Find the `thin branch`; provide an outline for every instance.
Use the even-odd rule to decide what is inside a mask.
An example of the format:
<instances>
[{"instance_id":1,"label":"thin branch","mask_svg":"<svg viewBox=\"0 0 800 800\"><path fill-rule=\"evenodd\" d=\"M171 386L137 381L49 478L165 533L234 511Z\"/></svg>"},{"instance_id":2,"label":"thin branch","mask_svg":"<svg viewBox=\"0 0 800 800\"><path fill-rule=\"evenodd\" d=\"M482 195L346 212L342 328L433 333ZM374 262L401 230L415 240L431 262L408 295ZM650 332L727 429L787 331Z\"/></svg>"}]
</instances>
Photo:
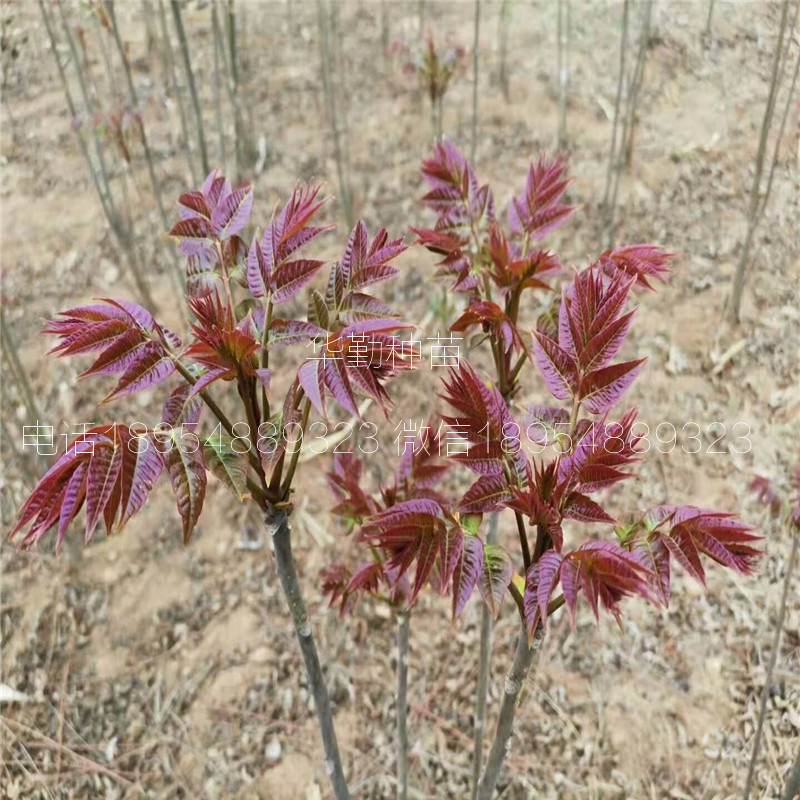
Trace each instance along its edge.
<instances>
[{"instance_id":1,"label":"thin branch","mask_svg":"<svg viewBox=\"0 0 800 800\"><path fill-rule=\"evenodd\" d=\"M396 711L397 717L397 800L407 800L408 794L408 746L407 723L407 693L409 646L409 627L410 613L402 610L397 617L398 631L397 635L398 647Z\"/></svg>"},{"instance_id":2,"label":"thin branch","mask_svg":"<svg viewBox=\"0 0 800 800\"><path fill-rule=\"evenodd\" d=\"M484 602L481 608L481 623L479 653L478 678L476 694L475 727L473 737L473 751L472 800L477 799L483 752L491 655L493 617L488 607ZM500 513L496 512L490 518L487 539L487 544L494 544L497 540Z\"/></svg>"},{"instance_id":3,"label":"thin branch","mask_svg":"<svg viewBox=\"0 0 800 800\"><path fill-rule=\"evenodd\" d=\"M317 16L320 42L321 74L324 94L333 136L334 152L344 213L348 228L352 228L354 224L353 206L349 180L349 163L346 163L346 151L342 138L342 128L340 124L335 81L335 56L333 49L330 12L326 0L317 0Z\"/></svg>"},{"instance_id":4,"label":"thin branch","mask_svg":"<svg viewBox=\"0 0 800 800\"><path fill-rule=\"evenodd\" d=\"M474 28L473 51L473 82L472 105L472 126L471 139L470 160L474 166L477 144L478 112L479 44L480 22L480 0L474 0Z\"/></svg>"},{"instance_id":5,"label":"thin branch","mask_svg":"<svg viewBox=\"0 0 800 800\"><path fill-rule=\"evenodd\" d=\"M14 376L19 387L30 419L38 422L40 418L39 411L26 373L20 361L16 345L12 336L6 320L5 309L0 305L0 333L3 352L11 363L11 371Z\"/></svg>"},{"instance_id":6,"label":"thin branch","mask_svg":"<svg viewBox=\"0 0 800 800\"><path fill-rule=\"evenodd\" d=\"M569 59L571 24L571 13L570 0L558 0L558 81L559 115L557 149L562 150L567 147L567 115L570 69Z\"/></svg>"},{"instance_id":7,"label":"thin branch","mask_svg":"<svg viewBox=\"0 0 800 800\"><path fill-rule=\"evenodd\" d=\"M505 101L508 102L510 98L510 91L507 58L508 42L508 26L509 0L500 0L498 15L498 45L500 66L499 67L499 81Z\"/></svg>"},{"instance_id":8,"label":"thin branch","mask_svg":"<svg viewBox=\"0 0 800 800\"><path fill-rule=\"evenodd\" d=\"M773 639L771 653L764 685L761 694L759 712L752 753L743 796L743 800L749 800L755 777L755 769L759 752L766 713L766 709L773 679L773 675L780 649L780 641L786 615L786 611L789 594L792 583L792 576L800 538L800 525L790 524L793 529L793 541L785 576L779 612Z\"/></svg>"},{"instance_id":9,"label":"thin branch","mask_svg":"<svg viewBox=\"0 0 800 800\"><path fill-rule=\"evenodd\" d=\"M515 583L513 581L509 584L508 589L517 606L521 618L524 624L525 621L524 598Z\"/></svg>"},{"instance_id":10,"label":"thin branch","mask_svg":"<svg viewBox=\"0 0 800 800\"><path fill-rule=\"evenodd\" d=\"M222 93L220 71L220 51L222 47L221 35L216 2L212 2L211 7L212 28L214 56L214 99L220 161L224 166L227 161L225 147L225 135L221 102Z\"/></svg>"},{"instance_id":11,"label":"thin branch","mask_svg":"<svg viewBox=\"0 0 800 800\"><path fill-rule=\"evenodd\" d=\"M201 159L204 174L208 174L210 170L203 125L203 121L189 53L189 47L183 22L180 6L178 0L171 0L171 5L186 74L188 86L196 120Z\"/></svg>"},{"instance_id":12,"label":"thin branch","mask_svg":"<svg viewBox=\"0 0 800 800\"><path fill-rule=\"evenodd\" d=\"M794 800L800 793L800 747L798 747L796 758L790 771L787 777L782 800Z\"/></svg>"},{"instance_id":13,"label":"thin branch","mask_svg":"<svg viewBox=\"0 0 800 800\"><path fill-rule=\"evenodd\" d=\"M603 199L601 207L604 225L608 225L610 194L612 177L616 161L617 147L617 135L619 123L621 103L624 89L629 17L629 0L624 0L622 26L620 45L620 57L617 90L614 109L614 117L612 127L612 133L609 157Z\"/></svg>"},{"instance_id":14,"label":"thin branch","mask_svg":"<svg viewBox=\"0 0 800 800\"><path fill-rule=\"evenodd\" d=\"M162 198L161 191L156 175L137 92L134 84L130 63L120 36L115 10L115 5L111 0L107 0L106 7L111 24L112 33L123 66L132 107L138 118L138 129L148 168L149 176L164 231L169 230L170 226Z\"/></svg>"},{"instance_id":15,"label":"thin branch","mask_svg":"<svg viewBox=\"0 0 800 800\"><path fill-rule=\"evenodd\" d=\"M784 37L788 15L789 0L783 0L779 27L774 55L769 89L756 158L754 179L751 188L748 215L748 227L745 241L734 277L730 309L731 321L738 322L740 318L740 310L745 274L756 226L760 190L766 152L767 142L771 126L778 87L779 68L782 62L782 56Z\"/></svg>"},{"instance_id":16,"label":"thin branch","mask_svg":"<svg viewBox=\"0 0 800 800\"><path fill-rule=\"evenodd\" d=\"M106 5L107 15L110 20L113 37L123 66L132 107L137 117L137 126L148 170L149 177L153 193L155 197L162 225L162 233L166 233L171 228L163 202L160 188L155 171L153 159L150 149L143 116L134 83L130 63L119 33L114 4L111 0L107 0ZM172 274L175 279L177 295L181 303L185 286L184 274L175 255L174 251L170 249L169 254L172 264ZM159 240L165 241L162 235Z\"/></svg>"},{"instance_id":17,"label":"thin branch","mask_svg":"<svg viewBox=\"0 0 800 800\"><path fill-rule=\"evenodd\" d=\"M126 258L130 272L143 304L151 310L155 310L155 304L136 258L130 231L125 231L115 208L104 160L102 147L97 136L97 132L93 130L95 148L98 156L99 172L95 170L81 127L73 125L80 149L88 168L99 199L110 228L116 240L121 254ZM80 119L69 85L65 70L59 58L55 34L43 0L39 0L40 9L69 110L73 121ZM74 59L78 57L68 26L66 32ZM79 72L82 93L86 90L85 84Z\"/></svg>"},{"instance_id":18,"label":"thin branch","mask_svg":"<svg viewBox=\"0 0 800 800\"><path fill-rule=\"evenodd\" d=\"M194 187L199 184L194 160L191 153L187 122L182 93L173 51L170 33L163 0L159 0L159 13L162 35L164 42L164 51L165 59L172 86L178 111L187 163Z\"/></svg>"},{"instance_id":19,"label":"thin branch","mask_svg":"<svg viewBox=\"0 0 800 800\"><path fill-rule=\"evenodd\" d=\"M517 511L515 515L520 543L523 556L523 560L526 573L532 562L524 519L521 513Z\"/></svg>"}]
</instances>

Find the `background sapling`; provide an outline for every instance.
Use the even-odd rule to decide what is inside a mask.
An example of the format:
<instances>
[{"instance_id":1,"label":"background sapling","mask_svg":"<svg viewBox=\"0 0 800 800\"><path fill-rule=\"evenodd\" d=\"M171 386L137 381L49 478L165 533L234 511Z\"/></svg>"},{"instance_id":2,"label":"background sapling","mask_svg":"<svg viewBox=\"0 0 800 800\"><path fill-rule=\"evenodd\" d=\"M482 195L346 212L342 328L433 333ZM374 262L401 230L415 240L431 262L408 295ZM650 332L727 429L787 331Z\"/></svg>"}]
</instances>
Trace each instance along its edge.
<instances>
[{"instance_id":1,"label":"background sapling","mask_svg":"<svg viewBox=\"0 0 800 800\"><path fill-rule=\"evenodd\" d=\"M783 496L771 480L759 476L751 482L750 488L767 508L769 515L780 524L788 528L792 538L792 545L785 573L783 589L765 681L761 694L758 718L743 796L747 800L750 796L754 785L755 773L761 742L769 695L772 687L774 671L779 657L781 638L785 621L787 606L800 537L800 468L797 468L792 477L792 491L790 496ZM800 753L786 778L783 800L791 800L800 789Z\"/></svg>"},{"instance_id":2,"label":"background sapling","mask_svg":"<svg viewBox=\"0 0 800 800\"><path fill-rule=\"evenodd\" d=\"M404 71L416 76L423 92L427 95L430 106L430 114L432 138L437 141L443 134L443 113L444 99L455 77L463 73L465 66L466 52L461 45L450 45L445 49L436 43L433 33L429 32L426 36L419 52L415 52L411 46L398 40L393 41L392 52L402 58Z\"/></svg>"}]
</instances>

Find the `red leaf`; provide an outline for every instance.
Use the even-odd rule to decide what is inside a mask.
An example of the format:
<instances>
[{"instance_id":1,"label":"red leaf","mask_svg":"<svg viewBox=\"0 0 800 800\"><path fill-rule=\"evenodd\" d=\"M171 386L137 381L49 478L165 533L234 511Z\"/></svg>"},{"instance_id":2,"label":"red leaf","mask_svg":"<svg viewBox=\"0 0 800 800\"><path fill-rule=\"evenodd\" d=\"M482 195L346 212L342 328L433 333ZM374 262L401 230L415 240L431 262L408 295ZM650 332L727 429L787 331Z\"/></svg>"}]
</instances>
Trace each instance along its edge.
<instances>
[{"instance_id":1,"label":"red leaf","mask_svg":"<svg viewBox=\"0 0 800 800\"><path fill-rule=\"evenodd\" d=\"M272 279L272 287L273 291L272 300L275 305L283 303L291 299L305 286L309 283L324 264L323 261L304 259L284 263L276 271Z\"/></svg>"},{"instance_id":2,"label":"red leaf","mask_svg":"<svg viewBox=\"0 0 800 800\"><path fill-rule=\"evenodd\" d=\"M246 265L246 271L248 287L253 297L259 298L263 297L268 293L271 280L270 268L266 260L261 247L254 236L253 241L249 250Z\"/></svg>"},{"instance_id":3,"label":"red leaf","mask_svg":"<svg viewBox=\"0 0 800 800\"><path fill-rule=\"evenodd\" d=\"M636 360L614 364L592 371L581 380L580 389L580 396L586 409L591 413L602 414L614 406L636 378L641 367L648 359L644 358Z\"/></svg>"},{"instance_id":4,"label":"red leaf","mask_svg":"<svg viewBox=\"0 0 800 800\"><path fill-rule=\"evenodd\" d=\"M118 439L114 444L94 444L94 453L90 456L87 477L86 502L86 523L85 542L89 542L106 505L110 498L119 474L122 462L122 452L121 443Z\"/></svg>"},{"instance_id":5,"label":"red leaf","mask_svg":"<svg viewBox=\"0 0 800 800\"><path fill-rule=\"evenodd\" d=\"M481 477L467 490L459 504L459 510L463 513L485 513L502 509L503 505L512 500L512 494L509 488L508 483L504 475L488 475Z\"/></svg>"},{"instance_id":6,"label":"red leaf","mask_svg":"<svg viewBox=\"0 0 800 800\"><path fill-rule=\"evenodd\" d=\"M548 163L542 154L537 163L530 165L524 192L518 197L513 198L509 207L509 221L512 232L517 235L528 233L535 241L561 226L574 211L574 207L558 203L570 182L566 177L566 166L560 158Z\"/></svg>"},{"instance_id":7,"label":"red leaf","mask_svg":"<svg viewBox=\"0 0 800 800\"><path fill-rule=\"evenodd\" d=\"M124 396L149 388L162 382L175 372L175 365L171 358L165 354L163 347L159 342L150 342L139 351L134 361L129 365L112 391L101 402L106 403Z\"/></svg>"},{"instance_id":8,"label":"red leaf","mask_svg":"<svg viewBox=\"0 0 800 800\"><path fill-rule=\"evenodd\" d=\"M221 239L227 239L239 233L245 226L249 218L253 201L253 193L252 186L246 185L235 190L225 197L213 211L211 218L211 225L217 236Z\"/></svg>"},{"instance_id":9,"label":"red leaf","mask_svg":"<svg viewBox=\"0 0 800 800\"><path fill-rule=\"evenodd\" d=\"M178 510L182 520L183 536L184 543L188 542L201 513L207 485L206 471L201 447L192 452L182 447L180 442L170 440L168 451L160 453L176 498Z\"/></svg>"},{"instance_id":10,"label":"red leaf","mask_svg":"<svg viewBox=\"0 0 800 800\"><path fill-rule=\"evenodd\" d=\"M533 349L535 358L549 391L558 399L567 400L578 391L578 375L577 366L571 356L554 341L539 331L533 331Z\"/></svg>"},{"instance_id":11,"label":"red leaf","mask_svg":"<svg viewBox=\"0 0 800 800\"><path fill-rule=\"evenodd\" d=\"M637 286L653 291L653 287L649 281L653 279L666 283L670 269L668 265L674 254L665 252L653 244L636 244L622 247L607 251L601 255L598 263L606 274L613 277L621 272L635 277Z\"/></svg>"}]
</instances>

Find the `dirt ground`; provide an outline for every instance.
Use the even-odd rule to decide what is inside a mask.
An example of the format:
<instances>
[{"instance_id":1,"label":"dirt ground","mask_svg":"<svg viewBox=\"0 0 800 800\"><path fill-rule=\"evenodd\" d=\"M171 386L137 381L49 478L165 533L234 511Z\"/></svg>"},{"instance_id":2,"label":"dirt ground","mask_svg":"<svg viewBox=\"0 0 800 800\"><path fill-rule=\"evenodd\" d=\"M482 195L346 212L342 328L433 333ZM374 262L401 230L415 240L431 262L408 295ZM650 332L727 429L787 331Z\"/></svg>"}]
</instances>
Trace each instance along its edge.
<instances>
[{"instance_id":1,"label":"dirt ground","mask_svg":"<svg viewBox=\"0 0 800 800\"><path fill-rule=\"evenodd\" d=\"M645 297L627 349L651 358L628 398L651 429L671 421L687 446L688 422L700 426L701 452L648 453L637 482L627 482L610 504L619 514L666 500L734 510L763 529L765 557L757 576L747 579L711 567L706 591L679 572L668 613L630 601L621 630L608 618L598 627L584 607L574 632L565 617L553 622L539 673L525 695L502 783L504 800L547 798L719 800L741 796L791 542L788 530L769 522L745 488L756 473L782 484L800 458L800 192L799 105L792 106L770 201L753 249L740 327L730 326L722 312L745 231L745 216L779 15L776 2L716 3L710 38L702 37L708 2L657 2L631 171L622 178L618 243L655 241L677 254L671 285ZM119 536L80 547L80 531L58 559L49 540L31 554L2 542L2 681L28 698L2 707L2 798L249 798L301 800L330 797L310 696L267 542L258 550L241 549L248 532L261 535L220 486L211 486L198 532L186 548L169 488L163 481L144 511ZM2 11L17 52L5 77L2 141L2 300L40 409L49 424L147 417L163 395L152 391L115 408L97 407L101 386L75 380L84 363L43 358L49 344L36 334L44 317L97 296L135 296L81 158L37 3L5 2ZM329 562L356 556L331 514L322 456L302 465L293 530L301 575L330 689L341 746L355 798L394 798L394 624L385 608L366 600L357 616L340 621L323 603L318 572ZM257 187L253 221L260 225L298 178L320 177L337 191L332 141L321 90L315 4L266 2L238 2L245 33L242 88L261 170L245 169ZM413 82L380 47L380 3L345 1L341 11L351 171L357 214L397 235L425 221L418 165L430 146L428 112ZM501 209L539 150L554 148L557 127L556 2L511 2L508 50L510 101L498 89L497 3L484 2L480 46L478 174L492 185ZM412 617L410 680L411 784L414 798L467 798L480 612L474 600L454 627L443 599L424 592ZM620 3L572 1L571 93L568 111L570 198L581 209L550 243L566 263L581 266L600 251L600 215L617 78ZM171 201L190 185L175 103L164 96L160 56L147 50L140 3L117 3L165 198ZM757 774L757 798L777 798L800 741L800 578L794 580ZM166 274L170 267L141 152L126 180L112 163L117 188L128 179L151 285L167 325L180 319ZM41 463L19 449L26 410L11 382L4 385L3 509L5 531ZM391 391L398 404L390 426L372 409L382 445L369 469L387 475L393 464L393 424L429 412L439 375L424 367L417 378L400 378ZM431 256L414 247L402 258L403 276L387 297L434 334ZM185 12L212 158L220 158L214 119L209 5L192 2ZM427 2L425 23L469 48L472 38L472 3ZM510 603L495 629L490 697L490 729L517 634ZM472 92L468 70L444 100L444 129L454 141L468 149ZM108 93L96 37L83 4L73 4L70 19L85 28L90 76L101 98ZM419 3L390 3L391 37L413 42L419 25ZM323 256L334 258L346 236L342 223L322 244ZM530 369L523 402L545 397L540 378ZM737 437L748 426L752 447L748 453ZM341 223L341 207L334 202L328 215Z\"/></svg>"}]
</instances>

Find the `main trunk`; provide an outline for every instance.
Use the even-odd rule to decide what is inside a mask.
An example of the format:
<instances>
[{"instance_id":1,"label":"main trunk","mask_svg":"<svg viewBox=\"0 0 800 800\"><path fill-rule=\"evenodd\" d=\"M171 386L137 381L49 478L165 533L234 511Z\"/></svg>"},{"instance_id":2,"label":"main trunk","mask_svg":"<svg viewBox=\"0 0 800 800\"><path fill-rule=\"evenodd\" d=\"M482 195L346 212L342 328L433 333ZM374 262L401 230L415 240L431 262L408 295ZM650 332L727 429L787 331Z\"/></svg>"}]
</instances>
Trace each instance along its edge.
<instances>
[{"instance_id":1,"label":"main trunk","mask_svg":"<svg viewBox=\"0 0 800 800\"><path fill-rule=\"evenodd\" d=\"M346 780L343 772L327 689L306 608L302 597L291 546L291 534L286 512L281 510L267 515L265 521L268 531L272 534L277 570L289 609L315 703L325 755L326 771L330 779L336 800L349 800L350 796Z\"/></svg>"},{"instance_id":2,"label":"main trunk","mask_svg":"<svg viewBox=\"0 0 800 800\"><path fill-rule=\"evenodd\" d=\"M504 760L510 749L514 721L522 691L531 669L540 651L544 638L544 631L541 627L537 629L532 645L529 647L527 632L524 627L520 632L514 660L505 680L504 691L495 734L485 768L479 785L478 794L479 800L492 800Z\"/></svg>"}]
</instances>

